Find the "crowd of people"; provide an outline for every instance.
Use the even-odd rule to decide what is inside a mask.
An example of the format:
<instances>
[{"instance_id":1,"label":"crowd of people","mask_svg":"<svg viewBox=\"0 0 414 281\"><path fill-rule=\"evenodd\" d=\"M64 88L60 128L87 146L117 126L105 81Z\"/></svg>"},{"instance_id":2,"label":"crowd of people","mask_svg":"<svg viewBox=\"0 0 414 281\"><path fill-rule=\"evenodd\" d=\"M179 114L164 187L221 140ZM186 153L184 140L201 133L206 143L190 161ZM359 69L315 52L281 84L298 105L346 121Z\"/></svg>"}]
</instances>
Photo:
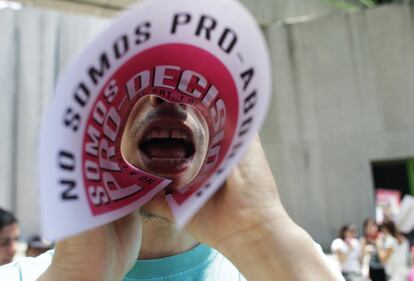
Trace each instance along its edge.
<instances>
[{"instance_id":1,"label":"crowd of people","mask_svg":"<svg viewBox=\"0 0 414 281\"><path fill-rule=\"evenodd\" d=\"M6 264L10 263L17 255L18 257L20 230L18 221L12 212L0 208L0 266ZM28 238L27 242L22 244L21 250L23 250L20 256L35 257L45 252L53 247L54 244L38 235L33 235Z\"/></svg>"},{"instance_id":2,"label":"crowd of people","mask_svg":"<svg viewBox=\"0 0 414 281\"><path fill-rule=\"evenodd\" d=\"M414 281L414 247L412 247L411 254L409 242L404 235L400 233L395 223L391 220L385 220L380 226L373 218L367 218L363 224L363 233L362 237L358 239L357 234L357 227L352 224L348 224L341 227L337 238L332 241L331 250L336 256L340 265L341 271L346 281L362 281L366 280L377 281Z\"/></svg>"},{"instance_id":3,"label":"crowd of people","mask_svg":"<svg viewBox=\"0 0 414 281\"><path fill-rule=\"evenodd\" d=\"M414 281L414 245L410 250L409 241L399 232L397 227L392 220L386 220L379 226L374 219L369 218L364 221L362 237L357 238L357 227L352 224L343 225L340 229L337 238L332 241L331 248L332 253L335 254L340 265L342 274L346 281ZM10 212L0 208L0 266L11 262L16 255L20 231L18 221L14 215ZM24 255L28 257L34 257L39 255L52 248L53 244L37 235L33 235L27 241L26 249Z\"/></svg>"},{"instance_id":4,"label":"crowd of people","mask_svg":"<svg viewBox=\"0 0 414 281\"><path fill-rule=\"evenodd\" d=\"M358 239L356 226L352 224L343 225L340 229L337 238L332 241L331 248L332 253L335 254L340 265L342 274L346 281L414 281L414 246L410 250L409 241L399 232L397 227L392 220L386 220L379 226L373 218L367 218L364 222L362 227L363 231L362 236ZM18 221L12 212L0 208L0 266L11 262L16 255L20 231ZM24 253L24 256L31 257L35 257L52 248L53 244L38 235L33 235L27 241Z\"/></svg>"},{"instance_id":5,"label":"crowd of people","mask_svg":"<svg viewBox=\"0 0 414 281\"><path fill-rule=\"evenodd\" d=\"M364 222L362 227L363 231L362 235L358 240L357 233L357 227L352 224L343 225L340 229L337 238L332 241L331 250L336 256L340 265L342 274L346 281L414 281L414 245L410 250L409 241L398 230L395 224L392 220L386 220L379 226L373 218L367 218ZM0 266L11 262L16 255L20 231L18 221L14 215L10 212L0 208ZM34 257L39 255L52 248L53 244L38 235L33 235L27 241L26 249L24 255L28 257Z\"/></svg>"}]
</instances>

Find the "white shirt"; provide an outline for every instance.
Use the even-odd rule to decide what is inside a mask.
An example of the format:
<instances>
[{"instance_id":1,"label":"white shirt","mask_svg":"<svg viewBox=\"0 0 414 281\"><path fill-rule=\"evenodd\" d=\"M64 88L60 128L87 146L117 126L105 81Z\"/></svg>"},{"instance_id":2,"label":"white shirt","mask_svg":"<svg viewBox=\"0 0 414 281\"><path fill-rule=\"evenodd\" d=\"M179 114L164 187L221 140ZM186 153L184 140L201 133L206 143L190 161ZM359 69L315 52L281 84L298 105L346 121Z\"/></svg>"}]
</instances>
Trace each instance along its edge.
<instances>
[{"instance_id":1,"label":"white shirt","mask_svg":"<svg viewBox=\"0 0 414 281\"><path fill-rule=\"evenodd\" d=\"M401 274L409 273L408 272L409 248L409 243L405 238L400 245L397 239L390 235L386 235L384 242L384 249L394 249L391 255L385 263L384 265L386 273L391 276L398 274L397 272L402 272Z\"/></svg>"},{"instance_id":2,"label":"white shirt","mask_svg":"<svg viewBox=\"0 0 414 281\"><path fill-rule=\"evenodd\" d=\"M338 251L343 254L346 254L347 258L345 262L341 264L341 272L353 272L360 273L361 271L360 260L361 248L360 244L358 240L354 238L350 241L351 247L345 241L340 238L336 238L331 245L331 250L334 254Z\"/></svg>"}]
</instances>

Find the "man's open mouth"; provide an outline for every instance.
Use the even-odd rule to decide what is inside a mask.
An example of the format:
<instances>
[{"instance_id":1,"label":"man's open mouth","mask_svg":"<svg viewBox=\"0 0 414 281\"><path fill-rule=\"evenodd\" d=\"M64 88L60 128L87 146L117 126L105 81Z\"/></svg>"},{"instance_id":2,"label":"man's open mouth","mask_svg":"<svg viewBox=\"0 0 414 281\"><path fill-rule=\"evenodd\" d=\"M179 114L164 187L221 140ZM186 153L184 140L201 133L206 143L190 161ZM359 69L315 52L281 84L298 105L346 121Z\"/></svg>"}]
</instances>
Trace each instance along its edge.
<instances>
[{"instance_id":1,"label":"man's open mouth","mask_svg":"<svg viewBox=\"0 0 414 281\"><path fill-rule=\"evenodd\" d=\"M152 171L164 174L175 174L184 171L193 157L195 152L195 148L192 131L188 127L175 125L173 128L168 128L167 124L161 124L153 124L144 132L143 136L138 144L138 147L141 153L144 164Z\"/></svg>"}]
</instances>

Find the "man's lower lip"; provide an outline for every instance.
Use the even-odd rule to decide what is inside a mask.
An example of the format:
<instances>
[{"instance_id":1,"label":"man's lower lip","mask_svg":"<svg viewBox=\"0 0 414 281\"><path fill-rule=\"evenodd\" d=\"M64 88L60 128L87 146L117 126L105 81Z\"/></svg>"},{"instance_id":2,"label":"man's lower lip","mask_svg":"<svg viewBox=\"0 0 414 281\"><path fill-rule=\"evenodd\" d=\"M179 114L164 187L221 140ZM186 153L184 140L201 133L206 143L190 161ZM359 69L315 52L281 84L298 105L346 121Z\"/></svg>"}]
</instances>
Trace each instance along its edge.
<instances>
[{"instance_id":1,"label":"man's lower lip","mask_svg":"<svg viewBox=\"0 0 414 281\"><path fill-rule=\"evenodd\" d=\"M186 170L189 166L191 159L192 158L185 159L163 158L151 158L144 154L142 158L143 158L144 165L150 170L156 173L165 174L171 174L171 175L180 173Z\"/></svg>"}]
</instances>

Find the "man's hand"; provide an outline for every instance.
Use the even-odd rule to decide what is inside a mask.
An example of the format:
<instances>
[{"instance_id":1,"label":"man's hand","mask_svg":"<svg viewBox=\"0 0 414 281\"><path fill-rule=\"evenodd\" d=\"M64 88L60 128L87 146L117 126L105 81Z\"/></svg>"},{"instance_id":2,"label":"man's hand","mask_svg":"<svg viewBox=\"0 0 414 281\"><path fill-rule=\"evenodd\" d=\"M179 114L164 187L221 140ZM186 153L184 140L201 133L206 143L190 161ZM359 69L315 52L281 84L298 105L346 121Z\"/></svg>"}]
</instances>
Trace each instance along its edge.
<instances>
[{"instance_id":1,"label":"man's hand","mask_svg":"<svg viewBox=\"0 0 414 281\"><path fill-rule=\"evenodd\" d=\"M287 214L281 203L274 179L258 137L252 143L245 156L229 177L226 183L199 212L188 226L189 231L197 239L211 245L220 251L230 259L249 281L282 280L338 280L340 276L334 276L318 251L313 241L307 233L293 222Z\"/></svg>"},{"instance_id":2,"label":"man's hand","mask_svg":"<svg viewBox=\"0 0 414 281\"><path fill-rule=\"evenodd\" d=\"M284 225L292 224L292 222L282 206L273 176L261 146L259 138L256 136L244 157L234 169L223 186L218 191L195 216L188 226L188 231L199 241L209 244L218 249L225 247L227 242L236 236L240 236L269 223L280 223Z\"/></svg>"},{"instance_id":3,"label":"man's hand","mask_svg":"<svg viewBox=\"0 0 414 281\"><path fill-rule=\"evenodd\" d=\"M37 281L71 281L75 280L80 281L114 281L121 280L132 267L137 259L141 241L141 218L137 212L129 215L109 224L97 228L62 241L58 242L56 248L52 263L48 269Z\"/></svg>"}]
</instances>

